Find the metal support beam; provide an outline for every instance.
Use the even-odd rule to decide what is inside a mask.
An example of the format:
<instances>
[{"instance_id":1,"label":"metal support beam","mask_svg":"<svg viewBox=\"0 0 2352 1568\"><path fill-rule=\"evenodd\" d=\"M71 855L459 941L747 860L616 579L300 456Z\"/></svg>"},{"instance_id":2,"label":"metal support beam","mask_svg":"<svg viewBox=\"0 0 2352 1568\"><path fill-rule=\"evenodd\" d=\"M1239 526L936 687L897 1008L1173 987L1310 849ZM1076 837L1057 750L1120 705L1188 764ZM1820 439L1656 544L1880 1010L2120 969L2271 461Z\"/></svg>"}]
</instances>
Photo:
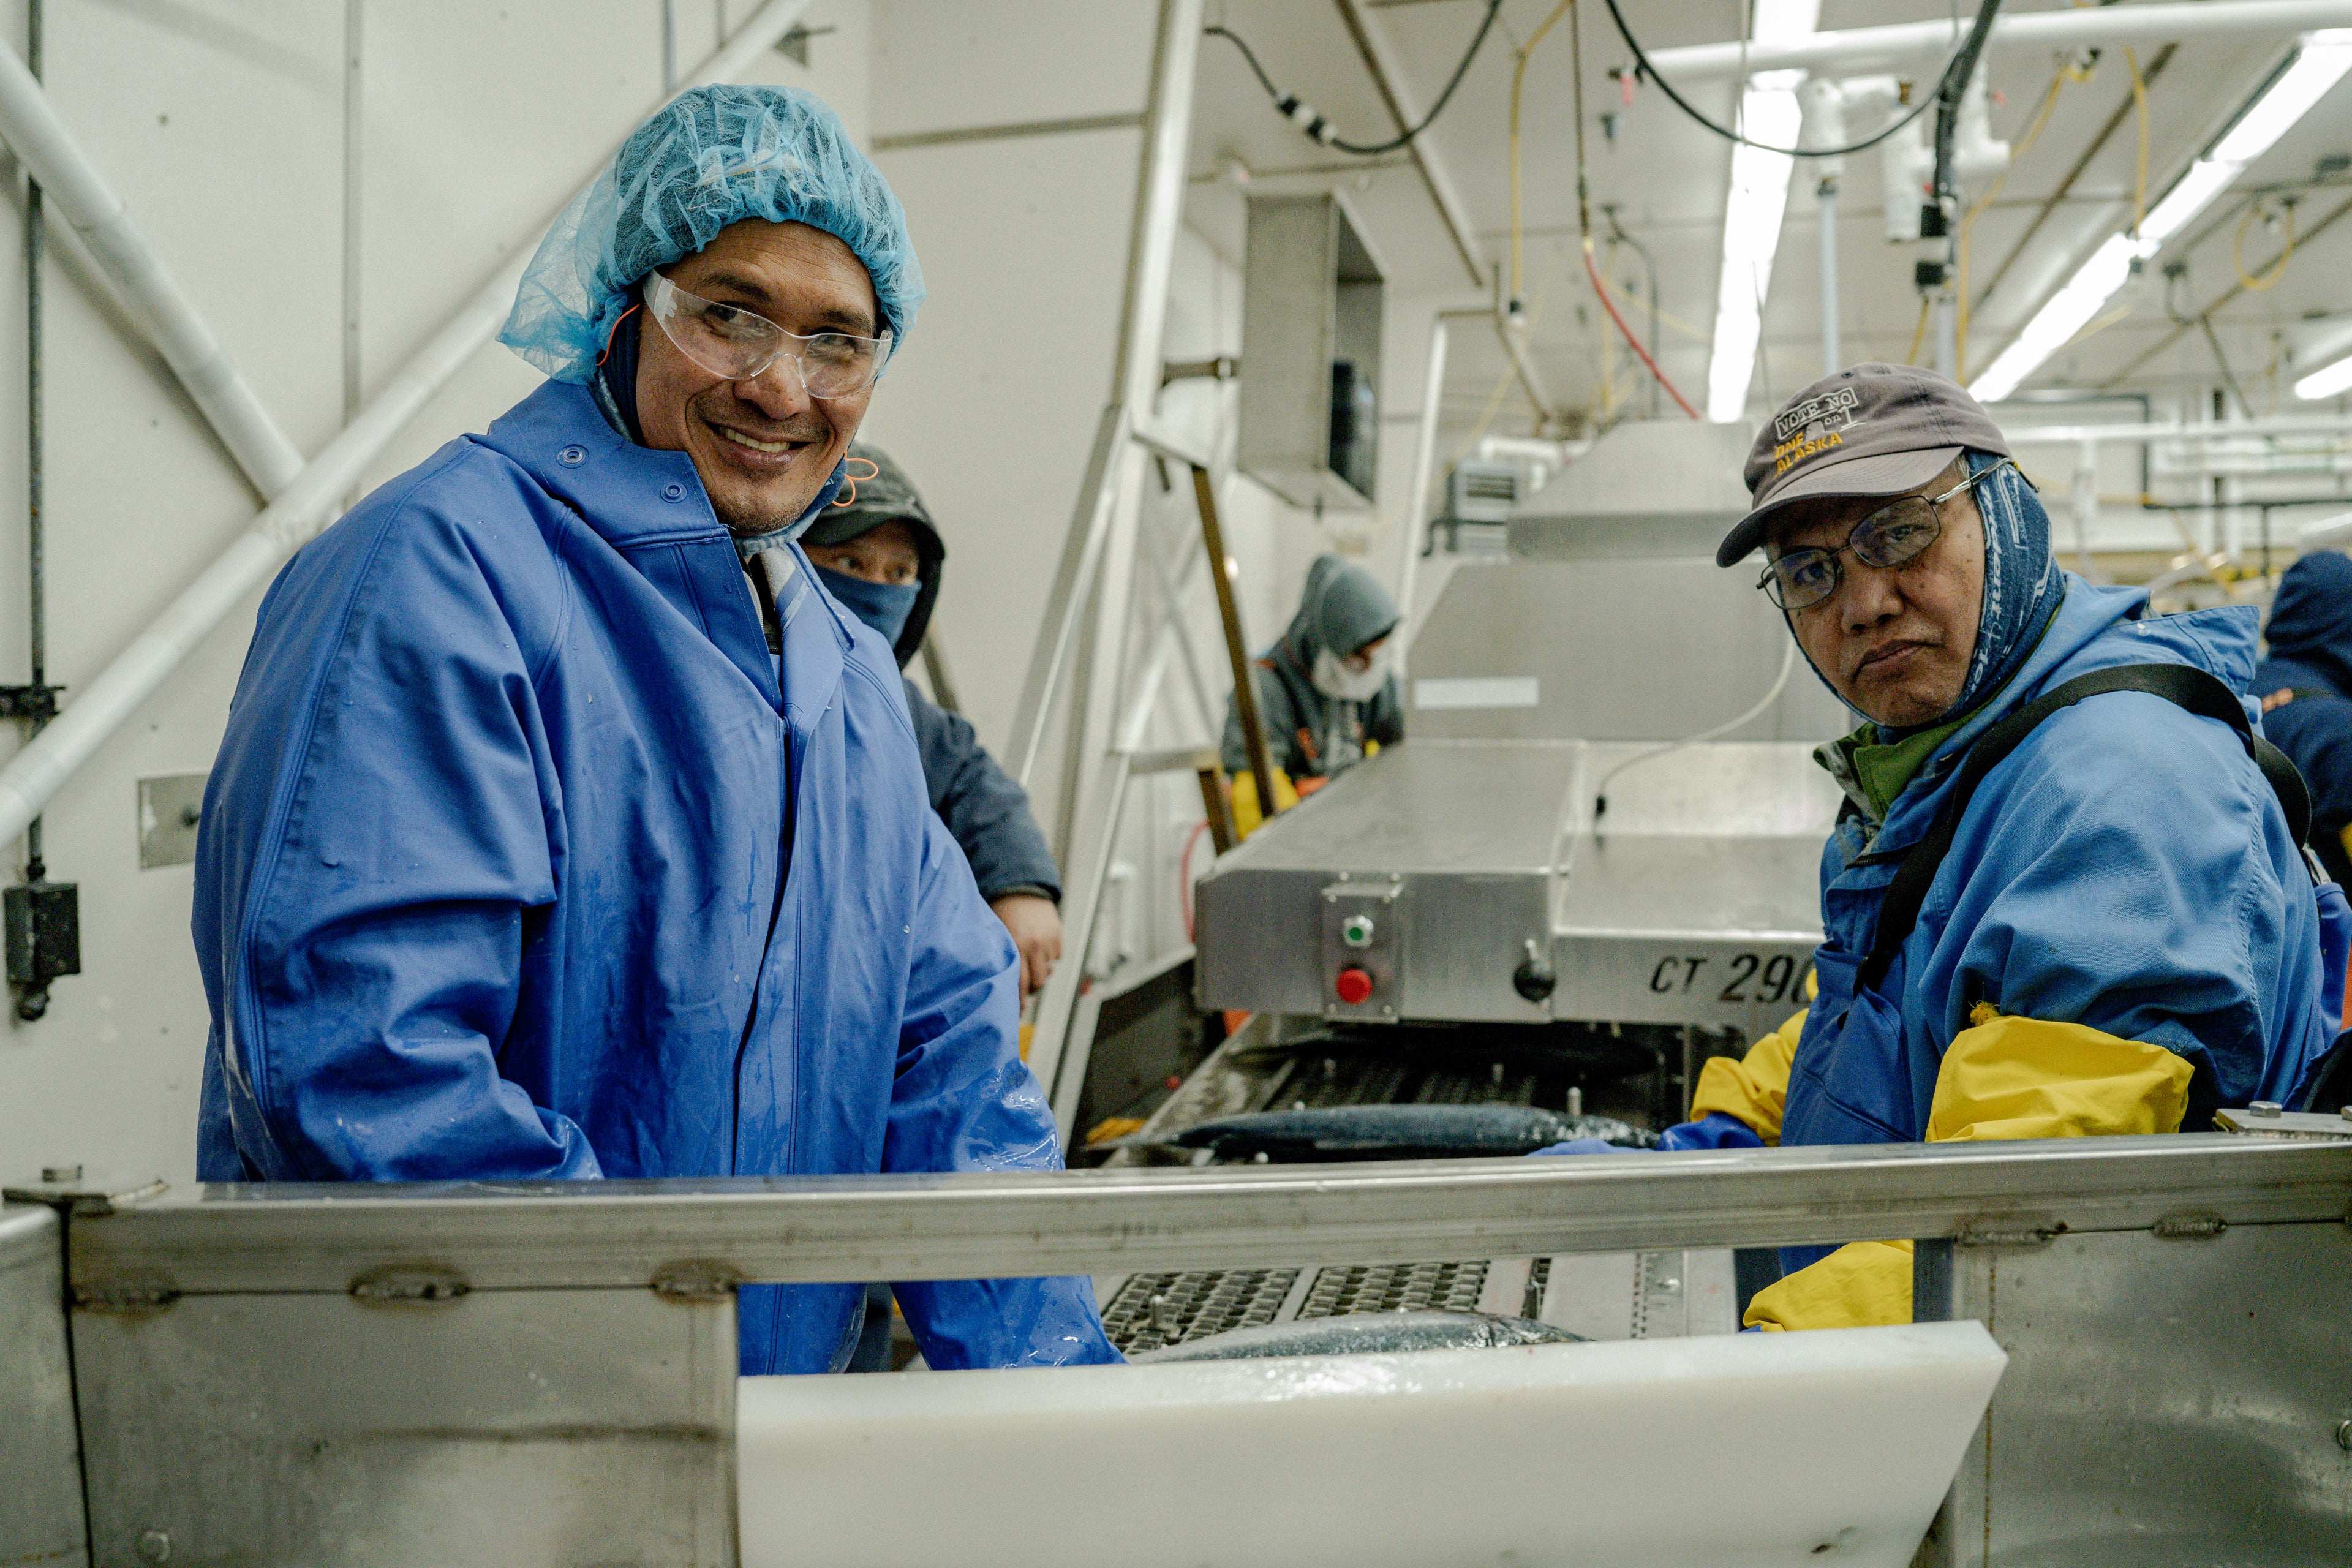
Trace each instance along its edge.
<instances>
[{"instance_id":1,"label":"metal support beam","mask_svg":"<svg viewBox=\"0 0 2352 1568\"><path fill-rule=\"evenodd\" d=\"M935 1175L530 1184L341 1184L195 1187L72 1221L69 1288L86 1306L136 1296L152 1308L194 1295L347 1291L373 1265L427 1257L476 1290L646 1286L690 1264L704 1279L782 1282L950 1279L1404 1261L1674 1248L1827 1244L1875 1238L1982 1239L2146 1229L2184 1214L2235 1225L2338 1221L2352 1203L2352 1145L2210 1134L1722 1151L1619 1159L1528 1159Z\"/></svg>"}]
</instances>

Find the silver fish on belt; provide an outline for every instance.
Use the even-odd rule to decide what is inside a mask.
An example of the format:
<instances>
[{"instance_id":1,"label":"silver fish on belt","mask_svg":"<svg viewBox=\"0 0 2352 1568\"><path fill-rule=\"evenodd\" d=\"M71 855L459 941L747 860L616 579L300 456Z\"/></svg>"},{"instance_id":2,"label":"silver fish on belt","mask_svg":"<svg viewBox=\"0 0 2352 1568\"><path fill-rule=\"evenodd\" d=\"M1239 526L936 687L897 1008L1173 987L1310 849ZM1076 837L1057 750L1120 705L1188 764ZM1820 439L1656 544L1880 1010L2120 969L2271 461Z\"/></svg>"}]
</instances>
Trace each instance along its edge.
<instances>
[{"instance_id":1,"label":"silver fish on belt","mask_svg":"<svg viewBox=\"0 0 2352 1568\"><path fill-rule=\"evenodd\" d=\"M1654 1148L1656 1135L1613 1118L1502 1104L1464 1105L1365 1105L1244 1113L1200 1122L1148 1142L1192 1149L1211 1149L1221 1160L1250 1160L1261 1155L1274 1163L1523 1155L1568 1139L1596 1138L1630 1149Z\"/></svg>"}]
</instances>

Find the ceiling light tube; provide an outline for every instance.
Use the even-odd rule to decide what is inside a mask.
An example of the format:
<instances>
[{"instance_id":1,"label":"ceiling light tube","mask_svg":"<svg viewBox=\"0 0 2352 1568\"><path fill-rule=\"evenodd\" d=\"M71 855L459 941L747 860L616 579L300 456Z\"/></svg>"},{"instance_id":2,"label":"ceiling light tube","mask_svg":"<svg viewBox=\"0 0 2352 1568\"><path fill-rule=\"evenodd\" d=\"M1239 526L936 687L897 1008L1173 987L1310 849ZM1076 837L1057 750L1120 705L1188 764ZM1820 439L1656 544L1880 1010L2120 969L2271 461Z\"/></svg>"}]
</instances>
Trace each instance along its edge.
<instances>
[{"instance_id":1,"label":"ceiling light tube","mask_svg":"<svg viewBox=\"0 0 2352 1568\"><path fill-rule=\"evenodd\" d=\"M1741 143L1733 148L1706 410L1709 422L1734 423L1743 418L1760 334L1762 301L1767 298L1795 162L1791 156ZM1796 93L1802 71L1757 72L1743 89L1738 124L1744 135L1768 146L1794 146L1803 121ZM1814 32L1820 0L1760 0L1756 7L1753 37L1759 43L1801 38Z\"/></svg>"},{"instance_id":2,"label":"ceiling light tube","mask_svg":"<svg viewBox=\"0 0 2352 1568\"><path fill-rule=\"evenodd\" d=\"M2168 239L2182 230L2352 68L2352 28L2305 33L2292 56L2143 218L2137 235L2128 230L2112 236L2035 314L2014 341L1969 384L1969 391L1983 403L2002 400L2085 326L2130 277L2133 260L2152 258ZM2298 396L2329 396L2344 383L2307 395L2302 388L2345 367L2332 365L2296 384Z\"/></svg>"},{"instance_id":3,"label":"ceiling light tube","mask_svg":"<svg viewBox=\"0 0 2352 1568\"><path fill-rule=\"evenodd\" d=\"M2352 388L2352 356L2347 356L2296 381L2293 386L2294 395L2301 400L2317 400L2333 396Z\"/></svg>"},{"instance_id":4,"label":"ceiling light tube","mask_svg":"<svg viewBox=\"0 0 2352 1568\"><path fill-rule=\"evenodd\" d=\"M2113 235L2040 310L2013 342L1970 384L1969 391L1982 402L1995 402L2009 395L2031 374L2081 331L2128 279L2137 248L2127 235Z\"/></svg>"}]
</instances>

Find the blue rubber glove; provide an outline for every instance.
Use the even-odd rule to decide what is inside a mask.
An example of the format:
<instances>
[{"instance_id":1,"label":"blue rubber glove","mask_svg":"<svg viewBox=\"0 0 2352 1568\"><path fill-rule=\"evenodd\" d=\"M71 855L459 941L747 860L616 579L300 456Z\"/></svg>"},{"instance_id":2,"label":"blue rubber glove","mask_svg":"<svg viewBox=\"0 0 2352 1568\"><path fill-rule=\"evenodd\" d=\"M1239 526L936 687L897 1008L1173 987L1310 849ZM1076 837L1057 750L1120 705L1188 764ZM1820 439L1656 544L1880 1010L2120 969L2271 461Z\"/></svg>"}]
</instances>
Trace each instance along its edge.
<instances>
[{"instance_id":1,"label":"blue rubber glove","mask_svg":"<svg viewBox=\"0 0 2352 1568\"><path fill-rule=\"evenodd\" d=\"M1761 1138L1745 1123L1727 1112L1715 1111L1695 1121L1672 1126L1660 1134L1659 1150L1668 1152L1710 1149L1745 1149L1764 1147Z\"/></svg>"},{"instance_id":2,"label":"blue rubber glove","mask_svg":"<svg viewBox=\"0 0 2352 1568\"><path fill-rule=\"evenodd\" d=\"M1762 1141L1749 1127L1727 1112L1712 1112L1696 1121L1678 1124L1660 1133L1658 1152L1730 1148L1762 1148ZM1562 1142L1534 1152L1529 1157L1562 1155L1627 1154L1646 1152L1626 1148L1598 1138L1587 1137Z\"/></svg>"}]
</instances>

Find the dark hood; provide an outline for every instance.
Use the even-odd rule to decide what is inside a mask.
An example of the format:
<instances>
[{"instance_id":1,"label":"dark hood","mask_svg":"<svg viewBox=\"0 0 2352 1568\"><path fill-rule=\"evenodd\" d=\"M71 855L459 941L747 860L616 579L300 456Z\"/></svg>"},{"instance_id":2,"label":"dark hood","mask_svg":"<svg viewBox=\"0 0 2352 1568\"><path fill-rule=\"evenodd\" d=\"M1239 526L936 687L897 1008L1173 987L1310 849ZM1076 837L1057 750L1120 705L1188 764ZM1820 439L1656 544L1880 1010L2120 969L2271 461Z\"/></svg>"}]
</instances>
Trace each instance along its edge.
<instances>
[{"instance_id":1,"label":"dark hood","mask_svg":"<svg viewBox=\"0 0 2352 1568\"><path fill-rule=\"evenodd\" d=\"M2297 559L2282 575L2264 635L2272 659L2291 662L2323 676L2337 695L2352 696L2352 557L2336 551L2323 551Z\"/></svg>"},{"instance_id":2,"label":"dark hood","mask_svg":"<svg viewBox=\"0 0 2352 1568\"><path fill-rule=\"evenodd\" d=\"M804 546L844 544L893 521L905 522L914 538L919 563L920 590L893 650L902 669L921 646L937 601L946 552L944 542L919 496L901 468L880 447L853 442L844 463L850 476L842 491L800 538ZM872 463L876 471L870 478L858 478L864 463Z\"/></svg>"},{"instance_id":3,"label":"dark hood","mask_svg":"<svg viewBox=\"0 0 2352 1568\"><path fill-rule=\"evenodd\" d=\"M1376 578L1363 567L1327 553L1311 563L1298 609L1287 630L1285 639L1302 670L1312 672L1318 655L1327 647L1342 658L1390 634L1402 619L1396 605Z\"/></svg>"}]
</instances>

